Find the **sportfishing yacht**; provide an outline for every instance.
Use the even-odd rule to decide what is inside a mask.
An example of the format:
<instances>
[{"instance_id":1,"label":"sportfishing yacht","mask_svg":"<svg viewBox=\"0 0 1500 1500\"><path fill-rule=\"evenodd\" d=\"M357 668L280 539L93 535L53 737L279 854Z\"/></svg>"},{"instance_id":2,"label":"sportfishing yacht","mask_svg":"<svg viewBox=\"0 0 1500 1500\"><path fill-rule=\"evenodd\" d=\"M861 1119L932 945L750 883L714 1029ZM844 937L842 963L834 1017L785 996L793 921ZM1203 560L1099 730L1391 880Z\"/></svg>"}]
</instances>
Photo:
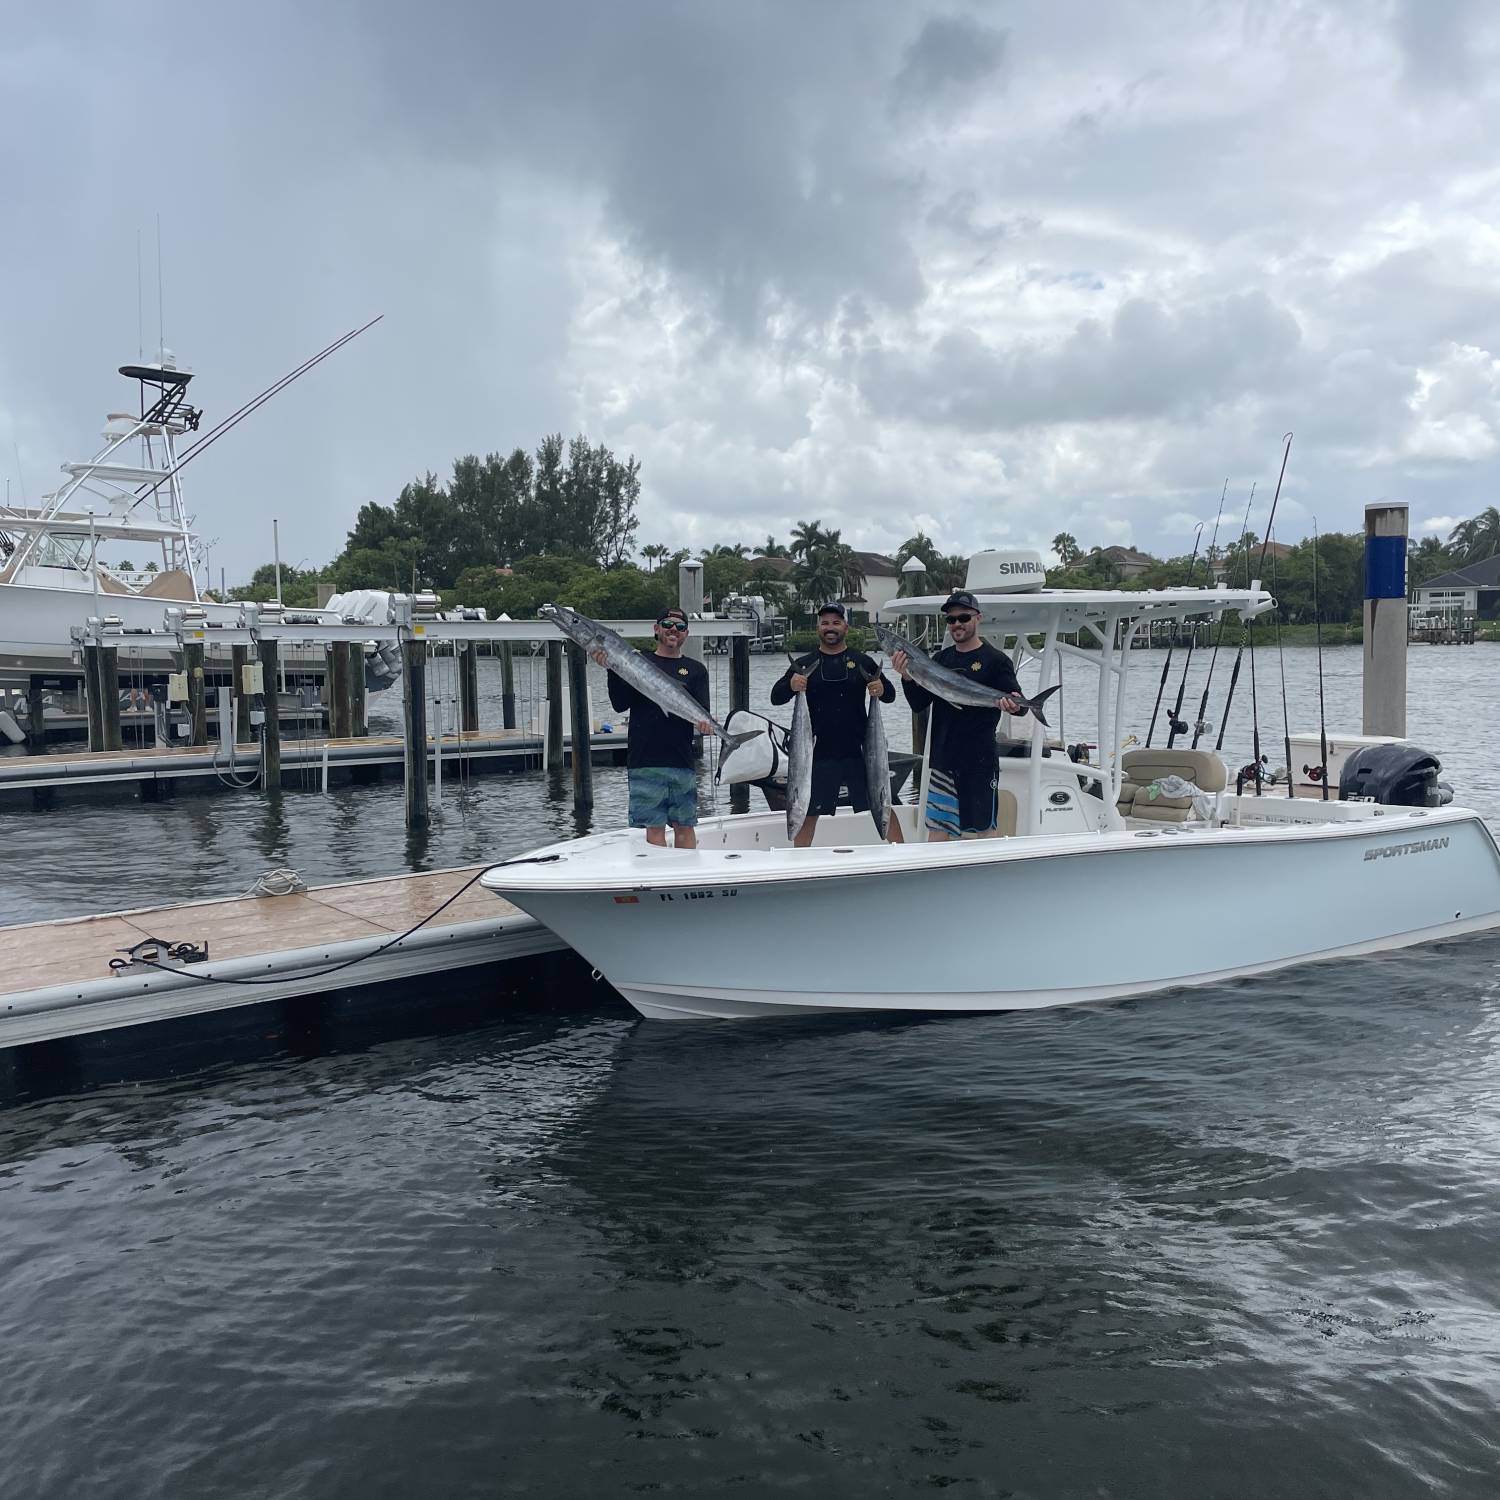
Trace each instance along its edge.
<instances>
[{"instance_id":1,"label":"sportfishing yacht","mask_svg":"<svg viewBox=\"0 0 1500 1500\"><path fill-rule=\"evenodd\" d=\"M209 594L203 547L184 504L180 470L193 445L181 452L180 440L199 429L202 412L187 400L192 374L165 352L159 362L123 365L119 373L139 386L138 411L108 414L101 448L88 461L64 463L65 482L36 506L0 505L0 685L23 687L32 674L76 673L74 630L93 618L113 617L125 631L161 630L167 606L191 607L210 623L232 624L239 618L239 603L218 601ZM370 650L366 652L367 679L372 687L388 686L398 673L399 660ZM170 659L147 647L122 649L122 665L138 671L167 671ZM323 653L291 648L285 663L303 676L320 677L324 669ZM99 561L103 545L147 559L128 575ZM330 601L329 620L362 615L363 595L341 595Z\"/></svg>"},{"instance_id":2,"label":"sportfishing yacht","mask_svg":"<svg viewBox=\"0 0 1500 1500\"><path fill-rule=\"evenodd\" d=\"M1006 643L1020 669L1037 668L1037 692L1060 681L1064 656L1096 671L1098 746L1088 758L1050 742L1038 721L1001 719L998 838L925 843L925 779L916 804L896 808L907 842L880 843L867 813L820 818L812 848L793 849L780 812L720 816L700 823L696 851L650 847L638 831L608 832L551 847L487 872L482 883L544 922L599 970L644 1017L723 1018L854 1010L975 1011L1061 1006L1218 982L1315 960L1366 954L1500 927L1500 848L1479 813L1443 803L1434 758L1403 744L1365 743L1339 767L1322 754L1329 795L1289 782L1270 788L1231 774L1217 752L1176 742L1126 751L1125 688L1136 641L1157 625L1260 615L1275 603L1261 587L1145 591L1009 590L971 565L970 579L992 644ZM1276 890L1278 920L1248 923L1226 891ZM897 599L883 615L936 617L943 597Z\"/></svg>"}]
</instances>

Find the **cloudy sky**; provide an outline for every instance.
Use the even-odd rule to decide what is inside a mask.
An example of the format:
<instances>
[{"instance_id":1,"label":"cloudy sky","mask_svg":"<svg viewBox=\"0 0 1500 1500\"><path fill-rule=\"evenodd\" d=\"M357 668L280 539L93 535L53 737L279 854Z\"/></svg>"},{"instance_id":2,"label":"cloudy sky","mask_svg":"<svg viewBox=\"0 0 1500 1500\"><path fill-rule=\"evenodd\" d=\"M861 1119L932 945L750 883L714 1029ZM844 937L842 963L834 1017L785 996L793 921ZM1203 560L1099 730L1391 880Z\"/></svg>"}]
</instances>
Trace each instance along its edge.
<instances>
[{"instance_id":1,"label":"cloudy sky","mask_svg":"<svg viewBox=\"0 0 1500 1500\"><path fill-rule=\"evenodd\" d=\"M138 351L137 236L145 245L146 345L157 344L155 222L162 220L165 343L199 374L194 389L210 424L340 333L380 312L385 320L189 468L188 496L232 581L270 554L270 517L281 517L284 560L322 562L337 551L359 505L457 457L581 431L643 461L642 543L755 539L816 516L862 546L890 548L921 525L950 550L1045 543L1057 532L1181 553L1228 481L1236 528L1251 481L1270 494L1284 431L1296 433L1277 535L1358 527L1365 502L1392 495L1431 531L1495 501L1500 460L1500 11L1464 0L1155 0L949 5L876 0L556 0L525 6L470 0L30 5L0 3L0 471L34 498L129 397L114 368Z\"/></svg>"}]
</instances>

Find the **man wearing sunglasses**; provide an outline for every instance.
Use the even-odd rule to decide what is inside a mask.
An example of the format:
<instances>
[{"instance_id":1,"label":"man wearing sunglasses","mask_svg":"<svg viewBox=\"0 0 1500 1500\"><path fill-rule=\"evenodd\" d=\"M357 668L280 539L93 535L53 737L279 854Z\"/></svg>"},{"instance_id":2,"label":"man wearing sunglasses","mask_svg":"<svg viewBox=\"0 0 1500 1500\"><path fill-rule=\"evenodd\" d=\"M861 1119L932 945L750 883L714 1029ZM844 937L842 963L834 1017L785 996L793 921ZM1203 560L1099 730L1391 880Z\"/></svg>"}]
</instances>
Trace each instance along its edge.
<instances>
[{"instance_id":1,"label":"man wearing sunglasses","mask_svg":"<svg viewBox=\"0 0 1500 1500\"><path fill-rule=\"evenodd\" d=\"M934 696L911 679L907 654L895 652L891 664L903 680L903 692L914 711L931 708L931 765L926 818L929 840L942 841L968 834L992 837L998 824L998 752L995 740L1001 709L960 708ZM1011 658L981 638L979 604L970 591L956 590L942 606L952 643L933 657L938 662L1006 695L1005 712L1016 713L1022 705L1010 696L1020 694L1020 686Z\"/></svg>"},{"instance_id":2,"label":"man wearing sunglasses","mask_svg":"<svg viewBox=\"0 0 1500 1500\"><path fill-rule=\"evenodd\" d=\"M681 683L704 708L706 716L695 725L667 713L611 671L607 679L610 702L617 712L629 712L628 754L629 824L645 830L648 843L666 845L666 827L670 823L677 848L696 848L697 780L693 762L693 733L711 733L709 677L702 663L682 654L688 630L687 614L674 606L664 611L655 624L656 651L640 653L646 660ZM600 666L608 665L604 651L591 655Z\"/></svg>"},{"instance_id":3,"label":"man wearing sunglasses","mask_svg":"<svg viewBox=\"0 0 1500 1500\"><path fill-rule=\"evenodd\" d=\"M770 691L770 703L779 706L790 702L794 693L805 693L814 734L811 794L808 815L794 842L796 847L811 846L819 815L833 815L847 787L849 805L856 811L870 810L863 750L868 697L894 702L896 689L868 655L846 649L848 622L846 608L838 602L823 605L817 615L818 650L795 660ZM897 820L891 819L889 841L903 840Z\"/></svg>"}]
</instances>

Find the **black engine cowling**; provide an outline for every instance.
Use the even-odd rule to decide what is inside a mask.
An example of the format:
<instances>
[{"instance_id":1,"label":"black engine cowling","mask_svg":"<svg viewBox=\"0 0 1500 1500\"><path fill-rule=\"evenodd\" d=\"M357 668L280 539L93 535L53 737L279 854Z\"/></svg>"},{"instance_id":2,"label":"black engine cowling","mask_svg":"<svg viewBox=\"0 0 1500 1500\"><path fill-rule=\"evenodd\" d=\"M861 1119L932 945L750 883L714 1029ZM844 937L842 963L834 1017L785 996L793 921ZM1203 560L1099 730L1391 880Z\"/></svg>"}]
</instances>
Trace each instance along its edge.
<instances>
[{"instance_id":1,"label":"black engine cowling","mask_svg":"<svg viewBox=\"0 0 1500 1500\"><path fill-rule=\"evenodd\" d=\"M1364 747L1345 759L1340 775L1338 792L1340 800L1368 798L1387 806L1438 807L1445 801L1438 778L1441 767L1436 756L1415 746L1393 744Z\"/></svg>"}]
</instances>

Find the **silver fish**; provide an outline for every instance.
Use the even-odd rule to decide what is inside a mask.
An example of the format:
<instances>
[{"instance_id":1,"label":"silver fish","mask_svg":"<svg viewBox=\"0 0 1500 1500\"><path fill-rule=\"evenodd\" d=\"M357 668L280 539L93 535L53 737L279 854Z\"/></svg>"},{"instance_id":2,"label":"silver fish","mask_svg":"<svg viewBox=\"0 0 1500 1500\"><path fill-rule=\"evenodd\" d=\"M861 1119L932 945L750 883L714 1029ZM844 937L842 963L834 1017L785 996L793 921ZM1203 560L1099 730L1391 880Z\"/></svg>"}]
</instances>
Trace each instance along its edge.
<instances>
[{"instance_id":1,"label":"silver fish","mask_svg":"<svg viewBox=\"0 0 1500 1500\"><path fill-rule=\"evenodd\" d=\"M656 705L665 713L695 724L706 719L724 747L724 757L740 745L760 736L759 729L737 734L728 732L681 683L650 664L618 632L567 607L549 603L541 606L539 612L588 654L601 649L605 655L607 668Z\"/></svg>"},{"instance_id":2,"label":"silver fish","mask_svg":"<svg viewBox=\"0 0 1500 1500\"><path fill-rule=\"evenodd\" d=\"M795 840L807 819L811 798L811 784L814 744L814 737L806 691L793 694L793 714L788 743L788 762L786 792L786 821L789 840Z\"/></svg>"},{"instance_id":3,"label":"silver fish","mask_svg":"<svg viewBox=\"0 0 1500 1500\"><path fill-rule=\"evenodd\" d=\"M888 838L892 813L891 782L887 739L884 728L880 700L872 695L869 699L863 743L863 757L871 815L882 839Z\"/></svg>"},{"instance_id":4,"label":"silver fish","mask_svg":"<svg viewBox=\"0 0 1500 1500\"><path fill-rule=\"evenodd\" d=\"M1021 711L1033 713L1040 723L1050 727L1041 706L1059 689L1060 684L1047 689L1030 699L1018 693L1005 695L988 685L970 680L962 674L938 663L924 651L887 626L877 623L874 627L881 648L890 656L898 651L907 653L911 678L930 693L958 707L1000 709L1006 696L1013 698Z\"/></svg>"}]
</instances>

